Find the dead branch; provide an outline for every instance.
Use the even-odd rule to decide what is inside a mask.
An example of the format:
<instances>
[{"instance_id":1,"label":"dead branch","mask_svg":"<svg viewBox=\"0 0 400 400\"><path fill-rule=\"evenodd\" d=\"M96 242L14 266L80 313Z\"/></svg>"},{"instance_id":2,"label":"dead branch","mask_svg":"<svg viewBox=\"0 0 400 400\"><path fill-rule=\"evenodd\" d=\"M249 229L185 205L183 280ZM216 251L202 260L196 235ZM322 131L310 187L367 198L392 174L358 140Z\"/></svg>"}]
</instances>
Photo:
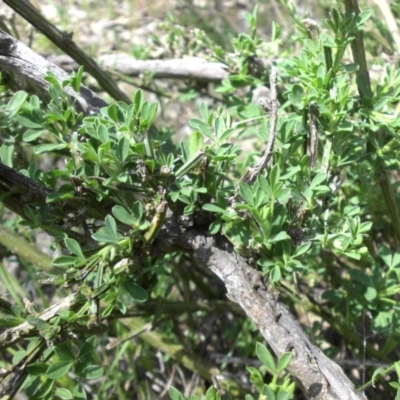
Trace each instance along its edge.
<instances>
[{"instance_id":1,"label":"dead branch","mask_svg":"<svg viewBox=\"0 0 400 400\"><path fill-rule=\"evenodd\" d=\"M197 57L193 57L181 59L157 60L138 60L126 54L118 54L114 55L106 55L100 56L98 60L100 65L107 69L116 71L123 74L134 77L149 73L155 78L182 79L190 79L207 82L218 82L227 77L228 72L223 64L216 62L210 62Z\"/></svg>"},{"instance_id":2,"label":"dead branch","mask_svg":"<svg viewBox=\"0 0 400 400\"><path fill-rule=\"evenodd\" d=\"M98 82L101 87L111 96L117 100L121 100L130 103L130 99L125 93L120 90L109 74L101 69L94 60L85 53L72 39L73 33L61 31L40 14L40 12L27 0L20 1L10 0L4 0L5 3L30 23L41 32L58 47L73 58L77 63L84 66L86 71L90 73Z\"/></svg>"},{"instance_id":3,"label":"dead branch","mask_svg":"<svg viewBox=\"0 0 400 400\"><path fill-rule=\"evenodd\" d=\"M28 88L35 91L41 98L48 98L47 90L50 84L44 78L49 70L53 72L60 81L68 79L69 75L60 68L49 62L25 45L3 31L0 30L0 66L4 69L14 74L19 78L18 85L24 89ZM97 113L101 107L107 106L107 103L90 90L82 85L78 96L71 87L67 87L66 91L70 94L72 98L76 98L82 111L86 114Z\"/></svg>"},{"instance_id":4,"label":"dead branch","mask_svg":"<svg viewBox=\"0 0 400 400\"><path fill-rule=\"evenodd\" d=\"M280 301L278 292L266 284L263 280L260 272L248 266L244 258L234 252L230 244L221 238L209 237L196 230L190 230L183 232L175 220L168 218L157 244L164 251L177 245L192 252L192 257L203 267L208 268L218 276L225 284L228 298L239 304L246 313L257 325L260 331L277 356L289 351L294 355L288 369L297 380L308 398L318 400L367 399L364 395L357 390L338 365L325 356L321 350L313 344L284 304Z\"/></svg>"},{"instance_id":5,"label":"dead branch","mask_svg":"<svg viewBox=\"0 0 400 400\"><path fill-rule=\"evenodd\" d=\"M259 162L248 175L243 179L250 184L254 182L256 178L268 165L272 156L276 138L277 134L278 104L277 93L277 73L276 69L272 67L270 73L270 89L271 89L269 98L264 97L260 99L260 103L265 110L270 113L270 131L268 140L266 148L263 156Z\"/></svg>"},{"instance_id":6,"label":"dead branch","mask_svg":"<svg viewBox=\"0 0 400 400\"><path fill-rule=\"evenodd\" d=\"M38 329L34 326L27 322L23 322L23 323L15 327L10 328L3 332L0 336L0 350L5 349L18 342L22 338L32 336L37 333ZM84 303L87 300L78 292L76 292L66 297L59 302L53 305L41 313L38 314L37 317L38 318L45 322L50 320L56 316L60 310L71 310L75 309L80 304Z\"/></svg>"}]
</instances>

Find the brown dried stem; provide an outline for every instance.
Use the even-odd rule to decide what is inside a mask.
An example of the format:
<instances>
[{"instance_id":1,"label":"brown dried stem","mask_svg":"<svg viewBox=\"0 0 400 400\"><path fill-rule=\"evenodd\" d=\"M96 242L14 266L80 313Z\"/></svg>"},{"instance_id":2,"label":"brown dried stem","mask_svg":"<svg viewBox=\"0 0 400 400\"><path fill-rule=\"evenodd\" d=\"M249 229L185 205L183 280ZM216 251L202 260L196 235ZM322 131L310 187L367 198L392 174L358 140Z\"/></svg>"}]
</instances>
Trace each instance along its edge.
<instances>
[{"instance_id":1,"label":"brown dried stem","mask_svg":"<svg viewBox=\"0 0 400 400\"><path fill-rule=\"evenodd\" d=\"M260 161L250 172L247 178L244 178L245 181L250 184L254 182L257 177L268 165L272 156L276 138L277 132L278 107L278 103L277 80L277 70L272 66L270 73L270 98L261 98L260 103L266 111L270 112L270 130L269 137L265 151L263 156Z\"/></svg>"}]
</instances>

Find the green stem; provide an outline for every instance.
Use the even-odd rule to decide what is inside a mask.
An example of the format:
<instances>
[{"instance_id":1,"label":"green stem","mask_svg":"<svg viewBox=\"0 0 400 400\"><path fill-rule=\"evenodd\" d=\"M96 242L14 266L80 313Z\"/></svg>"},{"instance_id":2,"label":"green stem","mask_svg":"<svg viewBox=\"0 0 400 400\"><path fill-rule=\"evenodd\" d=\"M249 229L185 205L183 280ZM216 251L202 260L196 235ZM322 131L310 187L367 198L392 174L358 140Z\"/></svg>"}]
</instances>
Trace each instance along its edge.
<instances>
[{"instance_id":1,"label":"green stem","mask_svg":"<svg viewBox=\"0 0 400 400\"><path fill-rule=\"evenodd\" d=\"M17 255L21 258L37 266L41 270L46 272L50 272L54 271L54 267L52 265L52 259L41 251L38 248L16 233L0 225L0 243L8 249L13 253Z\"/></svg>"},{"instance_id":2,"label":"green stem","mask_svg":"<svg viewBox=\"0 0 400 400\"><path fill-rule=\"evenodd\" d=\"M371 380L367 382L357 389L360 391L363 391L368 387L374 384L378 378L383 378L394 370L396 369L396 361L394 364L389 367L385 369L381 372L379 373L378 377L375 377L374 380Z\"/></svg>"},{"instance_id":3,"label":"green stem","mask_svg":"<svg viewBox=\"0 0 400 400\"><path fill-rule=\"evenodd\" d=\"M372 93L371 85L367 63L362 31L357 31L353 33L355 38L351 45L354 61L359 65L359 69L357 72L357 81L360 97L363 104L366 109L370 108L371 99L365 96L365 91ZM379 168L380 163L375 164L375 173L379 178L379 182L392 224L397 240L400 244L400 212L393 188L390 182L387 172ZM354 13L356 17L360 14L360 9L358 4L358 0L344 0L346 12L350 12ZM373 148L371 137L368 139L367 148ZM365 87L364 91L362 90L359 81L362 81ZM376 132L367 131L368 135L376 135ZM379 149L376 153L378 154Z\"/></svg>"}]
</instances>

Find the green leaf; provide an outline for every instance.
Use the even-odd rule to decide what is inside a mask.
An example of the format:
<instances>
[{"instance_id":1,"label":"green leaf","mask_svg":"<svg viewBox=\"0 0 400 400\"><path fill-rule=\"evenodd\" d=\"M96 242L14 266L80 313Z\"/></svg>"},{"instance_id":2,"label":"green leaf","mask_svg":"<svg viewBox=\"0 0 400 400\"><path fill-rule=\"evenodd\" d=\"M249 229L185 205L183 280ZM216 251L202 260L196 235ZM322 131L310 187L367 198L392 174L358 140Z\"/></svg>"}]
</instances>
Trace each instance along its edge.
<instances>
[{"instance_id":1,"label":"green leaf","mask_svg":"<svg viewBox=\"0 0 400 400\"><path fill-rule=\"evenodd\" d=\"M359 74L358 76L357 74L356 81L358 86L363 96L364 96L368 99L372 99L373 97L373 93L371 89L369 79L363 74Z\"/></svg>"},{"instance_id":2,"label":"green leaf","mask_svg":"<svg viewBox=\"0 0 400 400\"><path fill-rule=\"evenodd\" d=\"M292 353L290 352L285 352L278 360L277 369L277 373L280 373L284 371L288 366L290 362L292 357Z\"/></svg>"},{"instance_id":3,"label":"green leaf","mask_svg":"<svg viewBox=\"0 0 400 400\"><path fill-rule=\"evenodd\" d=\"M3 143L0 148L0 154L2 162L2 163L11 168L13 167L14 144L8 143Z\"/></svg>"},{"instance_id":4,"label":"green leaf","mask_svg":"<svg viewBox=\"0 0 400 400\"><path fill-rule=\"evenodd\" d=\"M108 231L109 232L116 236L117 234L117 228L116 223L114 218L109 215L105 218L105 226Z\"/></svg>"},{"instance_id":5,"label":"green leaf","mask_svg":"<svg viewBox=\"0 0 400 400\"><path fill-rule=\"evenodd\" d=\"M56 87L61 88L61 83L60 83L58 78L52 71L48 71L47 74L44 79L48 82L52 84L52 85Z\"/></svg>"},{"instance_id":6,"label":"green leaf","mask_svg":"<svg viewBox=\"0 0 400 400\"><path fill-rule=\"evenodd\" d=\"M28 97L28 93L24 91L17 91L12 97L8 104L7 105L6 109L8 112L8 117L11 118L18 114L21 108L25 102Z\"/></svg>"},{"instance_id":7,"label":"green leaf","mask_svg":"<svg viewBox=\"0 0 400 400\"><path fill-rule=\"evenodd\" d=\"M85 257L80 246L80 245L75 239L67 238L65 241L66 246L71 253L79 257L77 258L85 259Z\"/></svg>"},{"instance_id":8,"label":"green leaf","mask_svg":"<svg viewBox=\"0 0 400 400\"><path fill-rule=\"evenodd\" d=\"M276 283L281 281L282 277L281 268L277 265L276 265L271 269L270 274L270 278L271 282Z\"/></svg>"},{"instance_id":9,"label":"green leaf","mask_svg":"<svg viewBox=\"0 0 400 400\"><path fill-rule=\"evenodd\" d=\"M226 129L221 136L220 139L221 142L226 141L235 131L235 129L233 128L228 128L230 129Z\"/></svg>"},{"instance_id":10,"label":"green leaf","mask_svg":"<svg viewBox=\"0 0 400 400\"><path fill-rule=\"evenodd\" d=\"M89 365L80 373L80 377L87 379L96 379L100 378L103 374L104 373L104 369L102 366L96 365Z\"/></svg>"},{"instance_id":11,"label":"green leaf","mask_svg":"<svg viewBox=\"0 0 400 400\"><path fill-rule=\"evenodd\" d=\"M46 131L42 129L28 129L23 135L22 140L26 142L30 142L35 140L44 135Z\"/></svg>"},{"instance_id":12,"label":"green leaf","mask_svg":"<svg viewBox=\"0 0 400 400\"><path fill-rule=\"evenodd\" d=\"M255 206L253 195L252 191L250 187L247 183L240 183L239 188L239 192L242 197L249 205L254 206Z\"/></svg>"},{"instance_id":13,"label":"green leaf","mask_svg":"<svg viewBox=\"0 0 400 400\"><path fill-rule=\"evenodd\" d=\"M261 389L261 394L269 400L276 400L276 397L274 392L270 387L265 384L264 383L262 390Z\"/></svg>"},{"instance_id":14,"label":"green leaf","mask_svg":"<svg viewBox=\"0 0 400 400\"><path fill-rule=\"evenodd\" d=\"M318 173L313 179L310 185L310 189L313 190L324 181L326 180L327 174L325 173Z\"/></svg>"},{"instance_id":15,"label":"green leaf","mask_svg":"<svg viewBox=\"0 0 400 400\"><path fill-rule=\"evenodd\" d=\"M276 372L276 367L275 363L274 358L270 352L267 348L267 347L262 344L258 342L256 344L256 352L257 356L262 363L266 366L270 373L275 374Z\"/></svg>"},{"instance_id":16,"label":"green leaf","mask_svg":"<svg viewBox=\"0 0 400 400\"><path fill-rule=\"evenodd\" d=\"M97 344L97 340L95 336L92 336L85 340L85 341L82 345L79 351L79 356L77 357L81 358L87 355L91 355L95 351Z\"/></svg>"},{"instance_id":17,"label":"green leaf","mask_svg":"<svg viewBox=\"0 0 400 400\"><path fill-rule=\"evenodd\" d=\"M370 10L366 10L361 12L360 13L357 17L357 25L361 25L365 23L372 15L372 11Z\"/></svg>"},{"instance_id":18,"label":"green leaf","mask_svg":"<svg viewBox=\"0 0 400 400\"><path fill-rule=\"evenodd\" d=\"M168 392L171 399L172 400L185 400L184 396L178 390L171 386L169 389L169 392Z\"/></svg>"},{"instance_id":19,"label":"green leaf","mask_svg":"<svg viewBox=\"0 0 400 400\"><path fill-rule=\"evenodd\" d=\"M205 396L205 400L220 400L220 398L217 391L214 387L215 386L210 386L207 391Z\"/></svg>"},{"instance_id":20,"label":"green leaf","mask_svg":"<svg viewBox=\"0 0 400 400\"><path fill-rule=\"evenodd\" d=\"M75 384L73 392L73 399L76 400L87 400L87 396L85 391L81 385L77 382L75 382Z\"/></svg>"},{"instance_id":21,"label":"green leaf","mask_svg":"<svg viewBox=\"0 0 400 400\"><path fill-rule=\"evenodd\" d=\"M61 266L74 265L81 260L80 258L71 256L60 256L53 260L52 263L55 266Z\"/></svg>"},{"instance_id":22,"label":"green leaf","mask_svg":"<svg viewBox=\"0 0 400 400\"><path fill-rule=\"evenodd\" d=\"M386 246L385 245L381 245L378 251L379 253L379 255L388 267L390 268L393 266L392 263L393 258L391 250Z\"/></svg>"},{"instance_id":23,"label":"green leaf","mask_svg":"<svg viewBox=\"0 0 400 400\"><path fill-rule=\"evenodd\" d=\"M211 235L215 235L215 234L219 233L222 228L223 222L219 218L217 219L211 223L209 227L209 231Z\"/></svg>"},{"instance_id":24,"label":"green leaf","mask_svg":"<svg viewBox=\"0 0 400 400\"><path fill-rule=\"evenodd\" d=\"M366 300L371 302L376 299L378 295L377 290L373 287L367 287L364 293L364 298L365 296Z\"/></svg>"},{"instance_id":25,"label":"green leaf","mask_svg":"<svg viewBox=\"0 0 400 400\"><path fill-rule=\"evenodd\" d=\"M68 373L71 368L74 364L73 362L67 361L60 361L58 362L53 363L55 364L50 365L46 372L47 377L54 380L59 379Z\"/></svg>"},{"instance_id":26,"label":"green leaf","mask_svg":"<svg viewBox=\"0 0 400 400\"><path fill-rule=\"evenodd\" d=\"M208 118L209 116L207 104L203 102L200 107L200 112L202 116L205 121L208 121Z\"/></svg>"},{"instance_id":27,"label":"green leaf","mask_svg":"<svg viewBox=\"0 0 400 400\"><path fill-rule=\"evenodd\" d=\"M135 301L140 302L144 302L148 300L148 295L147 291L140 286L135 283L125 281L123 286L127 292Z\"/></svg>"},{"instance_id":28,"label":"green leaf","mask_svg":"<svg viewBox=\"0 0 400 400\"><path fill-rule=\"evenodd\" d=\"M220 207L214 204L204 204L202 208L204 210L211 212L222 214L228 214L227 210L223 209Z\"/></svg>"},{"instance_id":29,"label":"green leaf","mask_svg":"<svg viewBox=\"0 0 400 400\"><path fill-rule=\"evenodd\" d=\"M371 380L372 385L374 386L375 382L375 380L379 377L385 372L385 368L381 367L380 367L376 369L373 373Z\"/></svg>"},{"instance_id":30,"label":"green leaf","mask_svg":"<svg viewBox=\"0 0 400 400\"><path fill-rule=\"evenodd\" d=\"M35 363L33 363L27 366L27 372L31 375L36 376L40 376L44 375L49 367L49 365L45 363L37 362Z\"/></svg>"},{"instance_id":31,"label":"green leaf","mask_svg":"<svg viewBox=\"0 0 400 400\"><path fill-rule=\"evenodd\" d=\"M125 137L121 137L118 142L117 148L118 160L122 162L126 160L129 154L130 146L130 141Z\"/></svg>"},{"instance_id":32,"label":"green leaf","mask_svg":"<svg viewBox=\"0 0 400 400\"><path fill-rule=\"evenodd\" d=\"M286 391L280 391L277 396L276 399L277 400L290 400L292 397L291 393L290 393Z\"/></svg>"},{"instance_id":33,"label":"green leaf","mask_svg":"<svg viewBox=\"0 0 400 400\"><path fill-rule=\"evenodd\" d=\"M13 356L12 361L13 365L15 365L20 361L26 356L26 351L20 350L21 351L16 351Z\"/></svg>"},{"instance_id":34,"label":"green leaf","mask_svg":"<svg viewBox=\"0 0 400 400\"><path fill-rule=\"evenodd\" d=\"M102 143L106 143L109 141L109 137L108 130L105 125L102 124L98 127L97 132L98 136L100 140Z\"/></svg>"},{"instance_id":35,"label":"green leaf","mask_svg":"<svg viewBox=\"0 0 400 400\"><path fill-rule=\"evenodd\" d=\"M281 35L281 26L277 23L274 20L272 23L272 41L275 41L279 39Z\"/></svg>"},{"instance_id":36,"label":"green leaf","mask_svg":"<svg viewBox=\"0 0 400 400\"><path fill-rule=\"evenodd\" d=\"M286 231L282 231L277 234L269 239L269 242L273 242L272 243L281 241L285 240L289 240L291 239L289 235L288 235Z\"/></svg>"},{"instance_id":37,"label":"green leaf","mask_svg":"<svg viewBox=\"0 0 400 400\"><path fill-rule=\"evenodd\" d=\"M301 109L303 108L303 104L302 103L304 95L304 91L302 86L298 84L294 84L292 88L292 90L290 94L289 93L289 98L293 105L298 108Z\"/></svg>"},{"instance_id":38,"label":"green leaf","mask_svg":"<svg viewBox=\"0 0 400 400\"><path fill-rule=\"evenodd\" d=\"M68 146L66 144L62 143L53 143L49 144L42 144L35 146L33 152L37 155L49 152L55 152L55 151L64 149Z\"/></svg>"},{"instance_id":39,"label":"green leaf","mask_svg":"<svg viewBox=\"0 0 400 400\"><path fill-rule=\"evenodd\" d=\"M190 139L189 150L190 148L190 156L192 156L202 149L204 144L204 137L200 132L196 131L194 131L191 136Z\"/></svg>"},{"instance_id":40,"label":"green leaf","mask_svg":"<svg viewBox=\"0 0 400 400\"><path fill-rule=\"evenodd\" d=\"M260 258L257 262L257 264L263 267L268 269L274 266L275 264L276 263L270 260L271 259L264 258Z\"/></svg>"},{"instance_id":41,"label":"green leaf","mask_svg":"<svg viewBox=\"0 0 400 400\"><path fill-rule=\"evenodd\" d=\"M151 103L148 110L147 115L147 119L146 117L147 123L146 125L148 130L149 126L150 127L154 120L156 116L158 108L158 103Z\"/></svg>"},{"instance_id":42,"label":"green leaf","mask_svg":"<svg viewBox=\"0 0 400 400\"><path fill-rule=\"evenodd\" d=\"M119 119L118 116L118 108L116 104L113 104L108 107L107 108L107 114L110 118L113 121L117 123Z\"/></svg>"},{"instance_id":43,"label":"green leaf","mask_svg":"<svg viewBox=\"0 0 400 400\"><path fill-rule=\"evenodd\" d=\"M40 130L43 130L43 117L41 118L37 117L39 116L29 114L27 113L20 113L22 114L18 114L16 118L19 123L23 126L29 128Z\"/></svg>"},{"instance_id":44,"label":"green leaf","mask_svg":"<svg viewBox=\"0 0 400 400\"><path fill-rule=\"evenodd\" d=\"M144 207L142 202L138 201L136 201L133 206L132 209L133 214L135 218L136 222L140 222L142 220L144 213Z\"/></svg>"},{"instance_id":45,"label":"green leaf","mask_svg":"<svg viewBox=\"0 0 400 400\"><path fill-rule=\"evenodd\" d=\"M59 359L59 361L70 361L70 362L75 360L75 355L71 345L69 342L63 342L65 343L60 343L55 346L54 345L54 350L57 355ZM66 310L60 310L60 312L63 311L68 311Z\"/></svg>"},{"instance_id":46,"label":"green leaf","mask_svg":"<svg viewBox=\"0 0 400 400\"><path fill-rule=\"evenodd\" d=\"M45 398L52 392L54 384L54 380L49 379L45 379L44 382L40 377L36 377L35 379L37 383L34 392L31 392L30 388L27 388L26 393L27 394L29 399L36 399ZM47 397L48 400L51 397Z\"/></svg>"},{"instance_id":47,"label":"green leaf","mask_svg":"<svg viewBox=\"0 0 400 400\"><path fill-rule=\"evenodd\" d=\"M207 124L200 120L195 118L191 119L190 118L189 125L193 128L199 130L201 133L209 138L213 138L213 136L210 128Z\"/></svg>"},{"instance_id":48,"label":"green leaf","mask_svg":"<svg viewBox=\"0 0 400 400\"><path fill-rule=\"evenodd\" d=\"M129 212L123 207L119 205L117 205L112 208L112 213L116 219L123 223L127 225L131 225L135 223L135 220Z\"/></svg>"},{"instance_id":49,"label":"green leaf","mask_svg":"<svg viewBox=\"0 0 400 400\"><path fill-rule=\"evenodd\" d=\"M275 192L277 186L279 182L280 176L280 169L278 164L275 164L272 168L269 175L269 180L272 191Z\"/></svg>"},{"instance_id":50,"label":"green leaf","mask_svg":"<svg viewBox=\"0 0 400 400\"><path fill-rule=\"evenodd\" d=\"M26 320L30 325L34 326L41 331L43 331L52 327L52 325L41 319L32 315L28 315L26 319Z\"/></svg>"},{"instance_id":51,"label":"green leaf","mask_svg":"<svg viewBox=\"0 0 400 400\"><path fill-rule=\"evenodd\" d=\"M144 98L143 91L139 89L135 92L134 99L133 103L134 103L135 114L138 115L141 110L144 103Z\"/></svg>"},{"instance_id":52,"label":"green leaf","mask_svg":"<svg viewBox=\"0 0 400 400\"><path fill-rule=\"evenodd\" d=\"M373 329L376 330L383 330L388 328L393 322L393 313L390 311L379 311L377 318L376 316L373 322Z\"/></svg>"},{"instance_id":53,"label":"green leaf","mask_svg":"<svg viewBox=\"0 0 400 400\"><path fill-rule=\"evenodd\" d=\"M253 367L248 367L246 368L250 375L250 379L251 381L255 386L258 391L261 391L264 384L264 380L259 370Z\"/></svg>"},{"instance_id":54,"label":"green leaf","mask_svg":"<svg viewBox=\"0 0 400 400\"><path fill-rule=\"evenodd\" d=\"M72 74L71 75L71 85L76 92L78 93L80 89L83 75L84 70L84 66L80 66L77 72Z\"/></svg>"},{"instance_id":55,"label":"green leaf","mask_svg":"<svg viewBox=\"0 0 400 400\"><path fill-rule=\"evenodd\" d=\"M304 243L297 247L292 257L294 257L292 258L298 257L303 254L307 252L311 246L311 242L307 242L309 243Z\"/></svg>"},{"instance_id":56,"label":"green leaf","mask_svg":"<svg viewBox=\"0 0 400 400\"><path fill-rule=\"evenodd\" d=\"M57 388L55 392L55 395L59 397L64 400L74 399L73 398L72 393L68 389L62 388Z\"/></svg>"},{"instance_id":57,"label":"green leaf","mask_svg":"<svg viewBox=\"0 0 400 400\"><path fill-rule=\"evenodd\" d=\"M111 215L108 215L105 219L105 227L100 228L96 233L92 234L92 238L97 241L107 243L116 243L120 241L125 238L117 231L117 228L115 220Z\"/></svg>"}]
</instances>

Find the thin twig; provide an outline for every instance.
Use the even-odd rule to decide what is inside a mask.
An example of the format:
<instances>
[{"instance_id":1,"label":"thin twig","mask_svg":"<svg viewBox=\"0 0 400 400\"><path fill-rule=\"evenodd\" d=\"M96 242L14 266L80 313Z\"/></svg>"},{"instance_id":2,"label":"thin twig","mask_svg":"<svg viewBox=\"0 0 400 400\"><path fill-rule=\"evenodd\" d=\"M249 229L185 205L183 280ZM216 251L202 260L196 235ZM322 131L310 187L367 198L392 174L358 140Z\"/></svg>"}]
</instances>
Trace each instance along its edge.
<instances>
[{"instance_id":1,"label":"thin twig","mask_svg":"<svg viewBox=\"0 0 400 400\"><path fill-rule=\"evenodd\" d=\"M10 328L4 331L0 336L0 350L5 349L16 343L23 338L33 336L37 334L38 328L32 325L28 322L23 322L23 323L15 327ZM87 300L78 292L76 292L66 297L57 303L51 306L44 311L38 314L37 317L43 321L47 322L57 315L62 310L72 310Z\"/></svg>"},{"instance_id":2,"label":"thin twig","mask_svg":"<svg viewBox=\"0 0 400 400\"><path fill-rule=\"evenodd\" d=\"M309 145L310 165L311 169L315 168L317 164L318 146L318 119L319 111L316 104L312 103L310 107L310 147Z\"/></svg>"},{"instance_id":3,"label":"thin twig","mask_svg":"<svg viewBox=\"0 0 400 400\"><path fill-rule=\"evenodd\" d=\"M258 175L268 166L273 153L273 150L277 133L277 120L278 110L277 87L277 70L272 67L270 73L270 98L262 97L260 99L260 103L265 110L270 113L270 132L269 137L265 151L263 156L260 161L250 172L247 176L241 179L250 184L254 182Z\"/></svg>"}]
</instances>

